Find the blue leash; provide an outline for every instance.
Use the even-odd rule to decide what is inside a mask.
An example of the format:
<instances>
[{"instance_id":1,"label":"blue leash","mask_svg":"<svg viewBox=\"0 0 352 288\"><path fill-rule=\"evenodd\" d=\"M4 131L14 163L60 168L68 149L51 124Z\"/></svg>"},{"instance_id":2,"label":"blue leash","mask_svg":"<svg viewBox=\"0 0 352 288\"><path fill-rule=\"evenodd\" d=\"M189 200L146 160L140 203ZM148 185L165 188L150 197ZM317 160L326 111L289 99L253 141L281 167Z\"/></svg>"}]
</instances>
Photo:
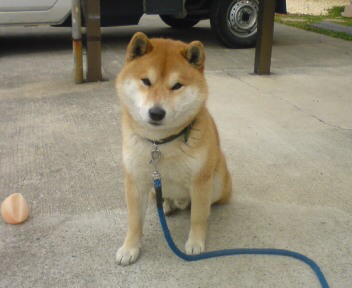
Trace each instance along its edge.
<instances>
[{"instance_id":1,"label":"blue leash","mask_svg":"<svg viewBox=\"0 0 352 288\"><path fill-rule=\"evenodd\" d=\"M158 172L154 172L154 186L156 194L157 203L157 207L160 223L167 243L170 248L177 256L186 261L195 261L207 259L217 257L227 256L242 255L272 255L290 257L301 261L307 264L315 273L320 283L322 288L330 288L320 268L314 261L307 257L301 254L292 251L280 249L234 249L222 250L207 252L196 255L188 255L179 250L175 244L172 238L166 222L163 206L161 183L160 175Z\"/></svg>"}]
</instances>

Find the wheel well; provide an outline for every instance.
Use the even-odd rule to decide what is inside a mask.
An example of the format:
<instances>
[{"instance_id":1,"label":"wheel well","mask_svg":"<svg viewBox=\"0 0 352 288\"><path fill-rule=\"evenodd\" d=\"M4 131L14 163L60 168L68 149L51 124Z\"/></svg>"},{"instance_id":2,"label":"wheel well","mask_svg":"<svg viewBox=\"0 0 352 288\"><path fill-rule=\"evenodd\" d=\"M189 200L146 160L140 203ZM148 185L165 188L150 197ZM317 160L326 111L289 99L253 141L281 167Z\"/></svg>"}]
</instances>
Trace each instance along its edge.
<instances>
[{"instance_id":1,"label":"wheel well","mask_svg":"<svg viewBox=\"0 0 352 288\"><path fill-rule=\"evenodd\" d=\"M210 9L213 1L218 1L216 0L186 0L185 3L185 8L187 12L187 16L192 18L196 18L200 20L207 19L211 18L210 17Z\"/></svg>"},{"instance_id":2,"label":"wheel well","mask_svg":"<svg viewBox=\"0 0 352 288\"><path fill-rule=\"evenodd\" d=\"M194 10L203 9L210 9L211 5L212 2L217 0L186 0L185 5L186 9Z\"/></svg>"},{"instance_id":3,"label":"wheel well","mask_svg":"<svg viewBox=\"0 0 352 288\"><path fill-rule=\"evenodd\" d=\"M287 14L286 4L286 0L276 0L276 7L275 11L276 13ZM191 3L198 4L196 3L204 2L202 4L204 8L210 9L212 3L217 1L219 0L204 0L206 1L198 0L186 0L186 9L187 7L187 3L189 2L191 6Z\"/></svg>"}]
</instances>

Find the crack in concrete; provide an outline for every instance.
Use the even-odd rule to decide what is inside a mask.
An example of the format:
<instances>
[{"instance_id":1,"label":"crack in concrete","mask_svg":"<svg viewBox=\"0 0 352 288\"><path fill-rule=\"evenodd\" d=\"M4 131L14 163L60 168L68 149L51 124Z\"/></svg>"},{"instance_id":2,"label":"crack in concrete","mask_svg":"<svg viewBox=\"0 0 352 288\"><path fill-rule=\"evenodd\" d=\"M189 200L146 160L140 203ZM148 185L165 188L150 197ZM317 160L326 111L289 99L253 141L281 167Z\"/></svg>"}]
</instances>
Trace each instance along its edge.
<instances>
[{"instance_id":1,"label":"crack in concrete","mask_svg":"<svg viewBox=\"0 0 352 288\"><path fill-rule=\"evenodd\" d=\"M339 129L345 131L352 131L352 129L348 128L344 128L337 125L333 124L327 122L315 115L307 112L303 110L300 107L286 99L280 98L282 97L274 96L275 97L279 98L279 99L288 103L301 112L312 117L313 118L317 120L321 123L327 126L328 126Z\"/></svg>"},{"instance_id":2,"label":"crack in concrete","mask_svg":"<svg viewBox=\"0 0 352 288\"><path fill-rule=\"evenodd\" d=\"M307 112L303 110L300 107L288 100L283 98L264 91L263 91L257 87L240 78L235 78L252 88L265 94L266 95L273 97L290 104L291 105L296 109L301 112L312 117L313 118L317 120L324 125L339 129L343 131L345 131L352 132L352 129L348 128L344 128L337 125L333 124L327 122L315 115ZM256 76L258 75L253 75Z\"/></svg>"}]
</instances>

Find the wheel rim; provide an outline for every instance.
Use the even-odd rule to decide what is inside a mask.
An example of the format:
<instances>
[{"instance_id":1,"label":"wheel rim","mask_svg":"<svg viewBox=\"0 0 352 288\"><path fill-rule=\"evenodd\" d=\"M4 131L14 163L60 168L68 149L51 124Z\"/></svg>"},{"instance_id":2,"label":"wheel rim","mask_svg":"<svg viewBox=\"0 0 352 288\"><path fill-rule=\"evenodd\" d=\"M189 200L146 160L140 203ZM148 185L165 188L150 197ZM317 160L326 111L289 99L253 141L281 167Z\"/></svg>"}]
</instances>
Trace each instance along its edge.
<instances>
[{"instance_id":1,"label":"wheel rim","mask_svg":"<svg viewBox=\"0 0 352 288\"><path fill-rule=\"evenodd\" d=\"M247 38L256 33L257 27L257 22L259 7L257 1L253 0L235 0L229 7L227 15L227 23L229 28L232 33L239 37L243 38Z\"/></svg>"}]
</instances>

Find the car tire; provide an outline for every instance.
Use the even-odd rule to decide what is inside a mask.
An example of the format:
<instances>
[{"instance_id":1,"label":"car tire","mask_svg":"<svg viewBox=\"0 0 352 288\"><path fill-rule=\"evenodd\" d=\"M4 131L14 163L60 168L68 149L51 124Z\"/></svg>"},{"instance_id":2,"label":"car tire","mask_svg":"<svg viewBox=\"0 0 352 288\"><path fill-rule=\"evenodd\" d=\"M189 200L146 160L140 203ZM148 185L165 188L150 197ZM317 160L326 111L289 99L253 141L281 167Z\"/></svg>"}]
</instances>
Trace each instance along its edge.
<instances>
[{"instance_id":1,"label":"car tire","mask_svg":"<svg viewBox=\"0 0 352 288\"><path fill-rule=\"evenodd\" d=\"M190 28L196 25L200 20L196 19L192 19L188 17L184 18L175 18L174 16L170 15L159 15L162 21L166 24L173 28L178 29L185 29Z\"/></svg>"},{"instance_id":2,"label":"car tire","mask_svg":"<svg viewBox=\"0 0 352 288\"><path fill-rule=\"evenodd\" d=\"M212 4L210 18L211 28L218 39L227 46L233 48L243 48L255 46L257 35L257 29L259 10L259 0L214 0Z\"/></svg>"}]
</instances>

